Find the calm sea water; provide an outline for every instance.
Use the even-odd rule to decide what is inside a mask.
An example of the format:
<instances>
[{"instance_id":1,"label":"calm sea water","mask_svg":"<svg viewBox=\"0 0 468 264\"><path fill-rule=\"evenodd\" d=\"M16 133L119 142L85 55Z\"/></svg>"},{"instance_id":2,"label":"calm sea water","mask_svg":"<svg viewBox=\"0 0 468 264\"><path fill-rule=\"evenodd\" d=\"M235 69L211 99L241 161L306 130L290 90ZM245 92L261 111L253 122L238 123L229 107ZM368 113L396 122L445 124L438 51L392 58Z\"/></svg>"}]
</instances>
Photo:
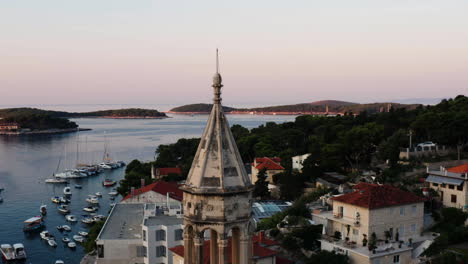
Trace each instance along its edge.
<instances>
[{"instance_id":1,"label":"calm sea water","mask_svg":"<svg viewBox=\"0 0 468 264\"><path fill-rule=\"evenodd\" d=\"M102 119L74 119L82 128L89 128L93 130L77 133L42 136L8 136L0 137L0 186L6 188L1 194L4 200L0 205L0 243L21 243L25 245L28 256L26 263L45 264L53 263L58 259L64 260L66 264L78 263L85 253L80 245L74 250L68 249L61 241L63 234L56 229L57 225L67 224L63 216L57 212L56 205L51 202L50 198L56 195L62 195L64 185L45 184L44 180L54 173L58 166L61 170L71 167L78 162L85 163L99 162L103 159L104 148L106 144L112 159L128 162L134 159L139 159L144 161L153 160L156 147L161 144L173 143L180 138L200 137L207 120L207 115L186 116L182 115L171 115L172 118L156 120L124 120ZM82 185L82 189L72 189L71 208L72 214L80 216L86 213L81 209L87 205L85 201L88 194L103 193L98 214L107 214L110 208L109 189L104 188L101 183L106 178L117 180L123 178L124 168L99 175L73 181L71 185L78 183ZM57 237L58 248L51 248L40 237L38 233L26 234L22 231L23 221L30 217L38 215L41 203L47 204L46 228ZM276 122L294 121L294 116L271 116L227 115L231 125L240 124L248 128L252 128L269 121ZM72 227L71 236L79 231L89 229L83 223L68 224Z\"/></svg>"}]
</instances>

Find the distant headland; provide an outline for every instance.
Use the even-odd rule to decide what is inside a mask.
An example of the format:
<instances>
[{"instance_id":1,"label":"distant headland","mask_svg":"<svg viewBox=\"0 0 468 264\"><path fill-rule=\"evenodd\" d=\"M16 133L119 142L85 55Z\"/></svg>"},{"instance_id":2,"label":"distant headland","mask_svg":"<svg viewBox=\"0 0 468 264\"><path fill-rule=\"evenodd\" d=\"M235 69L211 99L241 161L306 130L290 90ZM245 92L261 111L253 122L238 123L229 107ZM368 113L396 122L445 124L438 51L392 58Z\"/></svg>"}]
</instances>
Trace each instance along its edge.
<instances>
[{"instance_id":1,"label":"distant headland","mask_svg":"<svg viewBox=\"0 0 468 264\"><path fill-rule=\"evenodd\" d=\"M394 109L402 108L409 109L414 109L420 105L418 104L402 104L389 102L381 103L362 104L342 101L329 100L306 103L263 107L253 108L236 108L223 106L224 112L228 114L243 114L266 115L301 115L305 114L316 115L343 115L347 113L358 114L365 111L370 114L381 112L386 112L393 108ZM211 110L213 104L191 104L173 108L165 113L178 114L208 114Z\"/></svg>"},{"instance_id":2,"label":"distant headland","mask_svg":"<svg viewBox=\"0 0 468 264\"><path fill-rule=\"evenodd\" d=\"M111 110L106 110L80 113L74 112L52 111L33 108L9 108L5 109L0 109L0 135L13 135L48 134L65 133L90 130L86 128L81 128L74 122L69 120L69 118L101 118L124 119L154 119L167 118L166 114L153 109L146 109L134 108Z\"/></svg>"}]
</instances>

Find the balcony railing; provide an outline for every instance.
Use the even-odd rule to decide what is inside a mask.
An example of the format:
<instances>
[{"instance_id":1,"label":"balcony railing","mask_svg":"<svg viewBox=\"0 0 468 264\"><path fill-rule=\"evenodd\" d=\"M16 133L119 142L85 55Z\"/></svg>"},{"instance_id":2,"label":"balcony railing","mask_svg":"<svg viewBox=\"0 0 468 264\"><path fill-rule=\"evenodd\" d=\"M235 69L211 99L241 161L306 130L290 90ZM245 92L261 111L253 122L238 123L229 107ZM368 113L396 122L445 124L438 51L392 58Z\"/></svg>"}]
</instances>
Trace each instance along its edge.
<instances>
[{"instance_id":1,"label":"balcony railing","mask_svg":"<svg viewBox=\"0 0 468 264\"><path fill-rule=\"evenodd\" d=\"M343 216L343 214L341 213L335 213L333 214L334 218L342 218Z\"/></svg>"}]
</instances>

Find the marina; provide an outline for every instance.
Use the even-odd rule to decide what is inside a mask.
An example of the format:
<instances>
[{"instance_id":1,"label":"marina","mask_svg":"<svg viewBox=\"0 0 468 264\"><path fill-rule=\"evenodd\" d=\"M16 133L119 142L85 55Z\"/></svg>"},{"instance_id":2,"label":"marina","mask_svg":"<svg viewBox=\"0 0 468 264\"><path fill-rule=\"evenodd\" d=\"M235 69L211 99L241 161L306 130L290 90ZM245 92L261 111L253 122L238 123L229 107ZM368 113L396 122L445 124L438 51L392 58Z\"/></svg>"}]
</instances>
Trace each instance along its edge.
<instances>
[{"instance_id":1,"label":"marina","mask_svg":"<svg viewBox=\"0 0 468 264\"><path fill-rule=\"evenodd\" d=\"M6 227L0 229L0 244L11 244L23 243L27 257L27 263L49 264L61 259L65 264L78 264L85 253L81 242L74 241L73 236L81 236L86 242L86 236L78 232L88 232L92 224L81 223L83 218L93 221L108 214L112 206L122 199L113 188L118 187L118 181L123 178L125 168L105 169L99 174L86 177L67 179L61 183L46 183L45 179L50 179L52 174L62 172L68 168L76 168L76 134L54 134L56 135L0 137L0 186L5 189L0 193L4 200L0 205L0 223ZM122 160L127 163L134 159L145 161L153 159L156 147L160 144L174 143L180 138L199 137L206 122L207 116L196 116L192 117L179 115L172 118L144 120L132 119L119 120L109 119L89 119L85 118L73 120L84 127L91 127L91 131L80 132L79 156L80 162L86 164L100 164L103 159L103 146L107 137L110 148L110 156L115 160ZM295 118L287 116L269 116L229 115L231 124L239 124L251 128L269 121L281 122ZM32 232L23 232L24 221L41 215L40 208L42 204L46 205L47 214L42 216L44 226L40 230ZM52 246L40 237L40 231L48 230L55 238L56 246ZM94 216L82 209L90 205L98 208ZM91 204L86 201L89 195L95 195L100 204ZM57 226L69 225L72 231L58 231ZM103 182L108 179L117 183L111 187L104 187ZM57 208L66 204L71 212L63 213ZM63 190L68 186L72 195L65 197ZM63 153L64 145L68 145L68 152ZM60 169L57 170L58 161L62 158ZM75 247L68 247L71 242L75 243ZM55 198L56 204L50 198Z\"/></svg>"}]
</instances>

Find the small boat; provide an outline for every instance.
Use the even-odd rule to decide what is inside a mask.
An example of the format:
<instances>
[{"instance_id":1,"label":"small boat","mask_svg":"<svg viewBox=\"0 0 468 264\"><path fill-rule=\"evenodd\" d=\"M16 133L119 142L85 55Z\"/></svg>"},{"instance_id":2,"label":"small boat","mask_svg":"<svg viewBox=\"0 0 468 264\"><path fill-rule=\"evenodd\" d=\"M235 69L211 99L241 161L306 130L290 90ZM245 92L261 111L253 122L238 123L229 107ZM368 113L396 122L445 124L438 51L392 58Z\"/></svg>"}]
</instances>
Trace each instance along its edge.
<instances>
[{"instance_id":1,"label":"small boat","mask_svg":"<svg viewBox=\"0 0 468 264\"><path fill-rule=\"evenodd\" d=\"M41 216L37 216L28 219L25 221L24 222L23 231L27 232L30 231L36 230L42 228L44 225L43 220Z\"/></svg>"},{"instance_id":2,"label":"small boat","mask_svg":"<svg viewBox=\"0 0 468 264\"><path fill-rule=\"evenodd\" d=\"M55 263L56 264L65 264L64 261L60 260L56 260Z\"/></svg>"},{"instance_id":3,"label":"small boat","mask_svg":"<svg viewBox=\"0 0 468 264\"><path fill-rule=\"evenodd\" d=\"M76 184L73 186L77 189L81 189L83 187L81 185L77 184Z\"/></svg>"},{"instance_id":4,"label":"small boat","mask_svg":"<svg viewBox=\"0 0 468 264\"><path fill-rule=\"evenodd\" d=\"M116 191L112 191L108 193L110 196L117 196L118 194L118 192Z\"/></svg>"},{"instance_id":5,"label":"small boat","mask_svg":"<svg viewBox=\"0 0 468 264\"><path fill-rule=\"evenodd\" d=\"M65 217L67 221L72 222L77 222L77 220L76 216L72 215L66 215Z\"/></svg>"},{"instance_id":6,"label":"small boat","mask_svg":"<svg viewBox=\"0 0 468 264\"><path fill-rule=\"evenodd\" d=\"M57 245L56 241L54 239L50 239L46 242L48 242L49 246L54 247L58 246Z\"/></svg>"},{"instance_id":7,"label":"small boat","mask_svg":"<svg viewBox=\"0 0 468 264\"><path fill-rule=\"evenodd\" d=\"M104 180L102 184L103 184L103 186L107 187L114 186L116 183L117 182L109 179L105 179L107 180Z\"/></svg>"},{"instance_id":8,"label":"small boat","mask_svg":"<svg viewBox=\"0 0 468 264\"><path fill-rule=\"evenodd\" d=\"M65 214L69 214L70 212L70 210L68 206L66 205L61 205L57 208L59 212Z\"/></svg>"},{"instance_id":9,"label":"small boat","mask_svg":"<svg viewBox=\"0 0 468 264\"><path fill-rule=\"evenodd\" d=\"M57 178L53 177L55 178L50 178L45 180L45 183L58 184L64 184L68 183L68 181L64 179Z\"/></svg>"},{"instance_id":10,"label":"small boat","mask_svg":"<svg viewBox=\"0 0 468 264\"><path fill-rule=\"evenodd\" d=\"M77 241L75 242L80 242L80 243L84 241L84 237L83 237L79 235L74 235L73 238L73 240Z\"/></svg>"},{"instance_id":11,"label":"small boat","mask_svg":"<svg viewBox=\"0 0 468 264\"><path fill-rule=\"evenodd\" d=\"M98 208L90 206L88 206L82 209L85 211L88 212L94 212L98 210Z\"/></svg>"},{"instance_id":12,"label":"small boat","mask_svg":"<svg viewBox=\"0 0 468 264\"><path fill-rule=\"evenodd\" d=\"M64 195L67 195L68 196L72 194L71 192L71 188L68 186L64 188L63 191Z\"/></svg>"},{"instance_id":13,"label":"small boat","mask_svg":"<svg viewBox=\"0 0 468 264\"><path fill-rule=\"evenodd\" d=\"M62 203L67 204L71 202L70 200L64 197L59 197L59 202Z\"/></svg>"},{"instance_id":14,"label":"small boat","mask_svg":"<svg viewBox=\"0 0 468 264\"><path fill-rule=\"evenodd\" d=\"M96 215L95 217L101 220L104 220L106 217L107 216L101 215Z\"/></svg>"},{"instance_id":15,"label":"small boat","mask_svg":"<svg viewBox=\"0 0 468 264\"><path fill-rule=\"evenodd\" d=\"M97 216L93 216L92 218L94 222L98 222L103 220L101 217L96 215Z\"/></svg>"},{"instance_id":16,"label":"small boat","mask_svg":"<svg viewBox=\"0 0 468 264\"><path fill-rule=\"evenodd\" d=\"M70 242L66 245L70 248L76 248L76 243L72 242Z\"/></svg>"},{"instance_id":17,"label":"small boat","mask_svg":"<svg viewBox=\"0 0 468 264\"><path fill-rule=\"evenodd\" d=\"M45 230L40 233L40 237L45 240L49 240L54 239L54 236L53 235L48 232L50 231Z\"/></svg>"},{"instance_id":18,"label":"small boat","mask_svg":"<svg viewBox=\"0 0 468 264\"><path fill-rule=\"evenodd\" d=\"M85 224L90 224L94 223L94 220L91 218L84 218L80 221Z\"/></svg>"},{"instance_id":19,"label":"small boat","mask_svg":"<svg viewBox=\"0 0 468 264\"><path fill-rule=\"evenodd\" d=\"M57 229L60 231L71 231L71 227L67 225L60 225L62 226L57 226Z\"/></svg>"},{"instance_id":20,"label":"small boat","mask_svg":"<svg viewBox=\"0 0 468 264\"><path fill-rule=\"evenodd\" d=\"M56 197L52 197L51 200L54 204L55 203L59 204L60 202L60 198L62 197L54 196Z\"/></svg>"},{"instance_id":21,"label":"small boat","mask_svg":"<svg viewBox=\"0 0 468 264\"><path fill-rule=\"evenodd\" d=\"M48 207L44 204L43 203L40 207L40 212L42 215L46 215L47 213L47 208L45 207Z\"/></svg>"},{"instance_id":22,"label":"small boat","mask_svg":"<svg viewBox=\"0 0 468 264\"><path fill-rule=\"evenodd\" d=\"M13 245L14 255L15 253L15 259L19 260L24 259L26 259L26 253L24 247L24 245L20 243L17 243Z\"/></svg>"},{"instance_id":23,"label":"small boat","mask_svg":"<svg viewBox=\"0 0 468 264\"><path fill-rule=\"evenodd\" d=\"M102 193L98 192L97 192L94 194L98 197L102 197Z\"/></svg>"},{"instance_id":24,"label":"small boat","mask_svg":"<svg viewBox=\"0 0 468 264\"><path fill-rule=\"evenodd\" d=\"M84 231L79 231L78 234L83 237L87 237L88 235L88 233Z\"/></svg>"},{"instance_id":25,"label":"small boat","mask_svg":"<svg viewBox=\"0 0 468 264\"><path fill-rule=\"evenodd\" d=\"M71 242L71 240L67 237L63 237L62 240L62 242L67 243Z\"/></svg>"},{"instance_id":26,"label":"small boat","mask_svg":"<svg viewBox=\"0 0 468 264\"><path fill-rule=\"evenodd\" d=\"M16 259L15 258L15 256L13 248L10 244L1 244L0 246L0 250L2 254L3 259L7 261Z\"/></svg>"},{"instance_id":27,"label":"small boat","mask_svg":"<svg viewBox=\"0 0 468 264\"><path fill-rule=\"evenodd\" d=\"M94 204L99 204L99 199L96 197L94 197L90 198L92 197L88 198L85 200L89 203Z\"/></svg>"}]
</instances>

